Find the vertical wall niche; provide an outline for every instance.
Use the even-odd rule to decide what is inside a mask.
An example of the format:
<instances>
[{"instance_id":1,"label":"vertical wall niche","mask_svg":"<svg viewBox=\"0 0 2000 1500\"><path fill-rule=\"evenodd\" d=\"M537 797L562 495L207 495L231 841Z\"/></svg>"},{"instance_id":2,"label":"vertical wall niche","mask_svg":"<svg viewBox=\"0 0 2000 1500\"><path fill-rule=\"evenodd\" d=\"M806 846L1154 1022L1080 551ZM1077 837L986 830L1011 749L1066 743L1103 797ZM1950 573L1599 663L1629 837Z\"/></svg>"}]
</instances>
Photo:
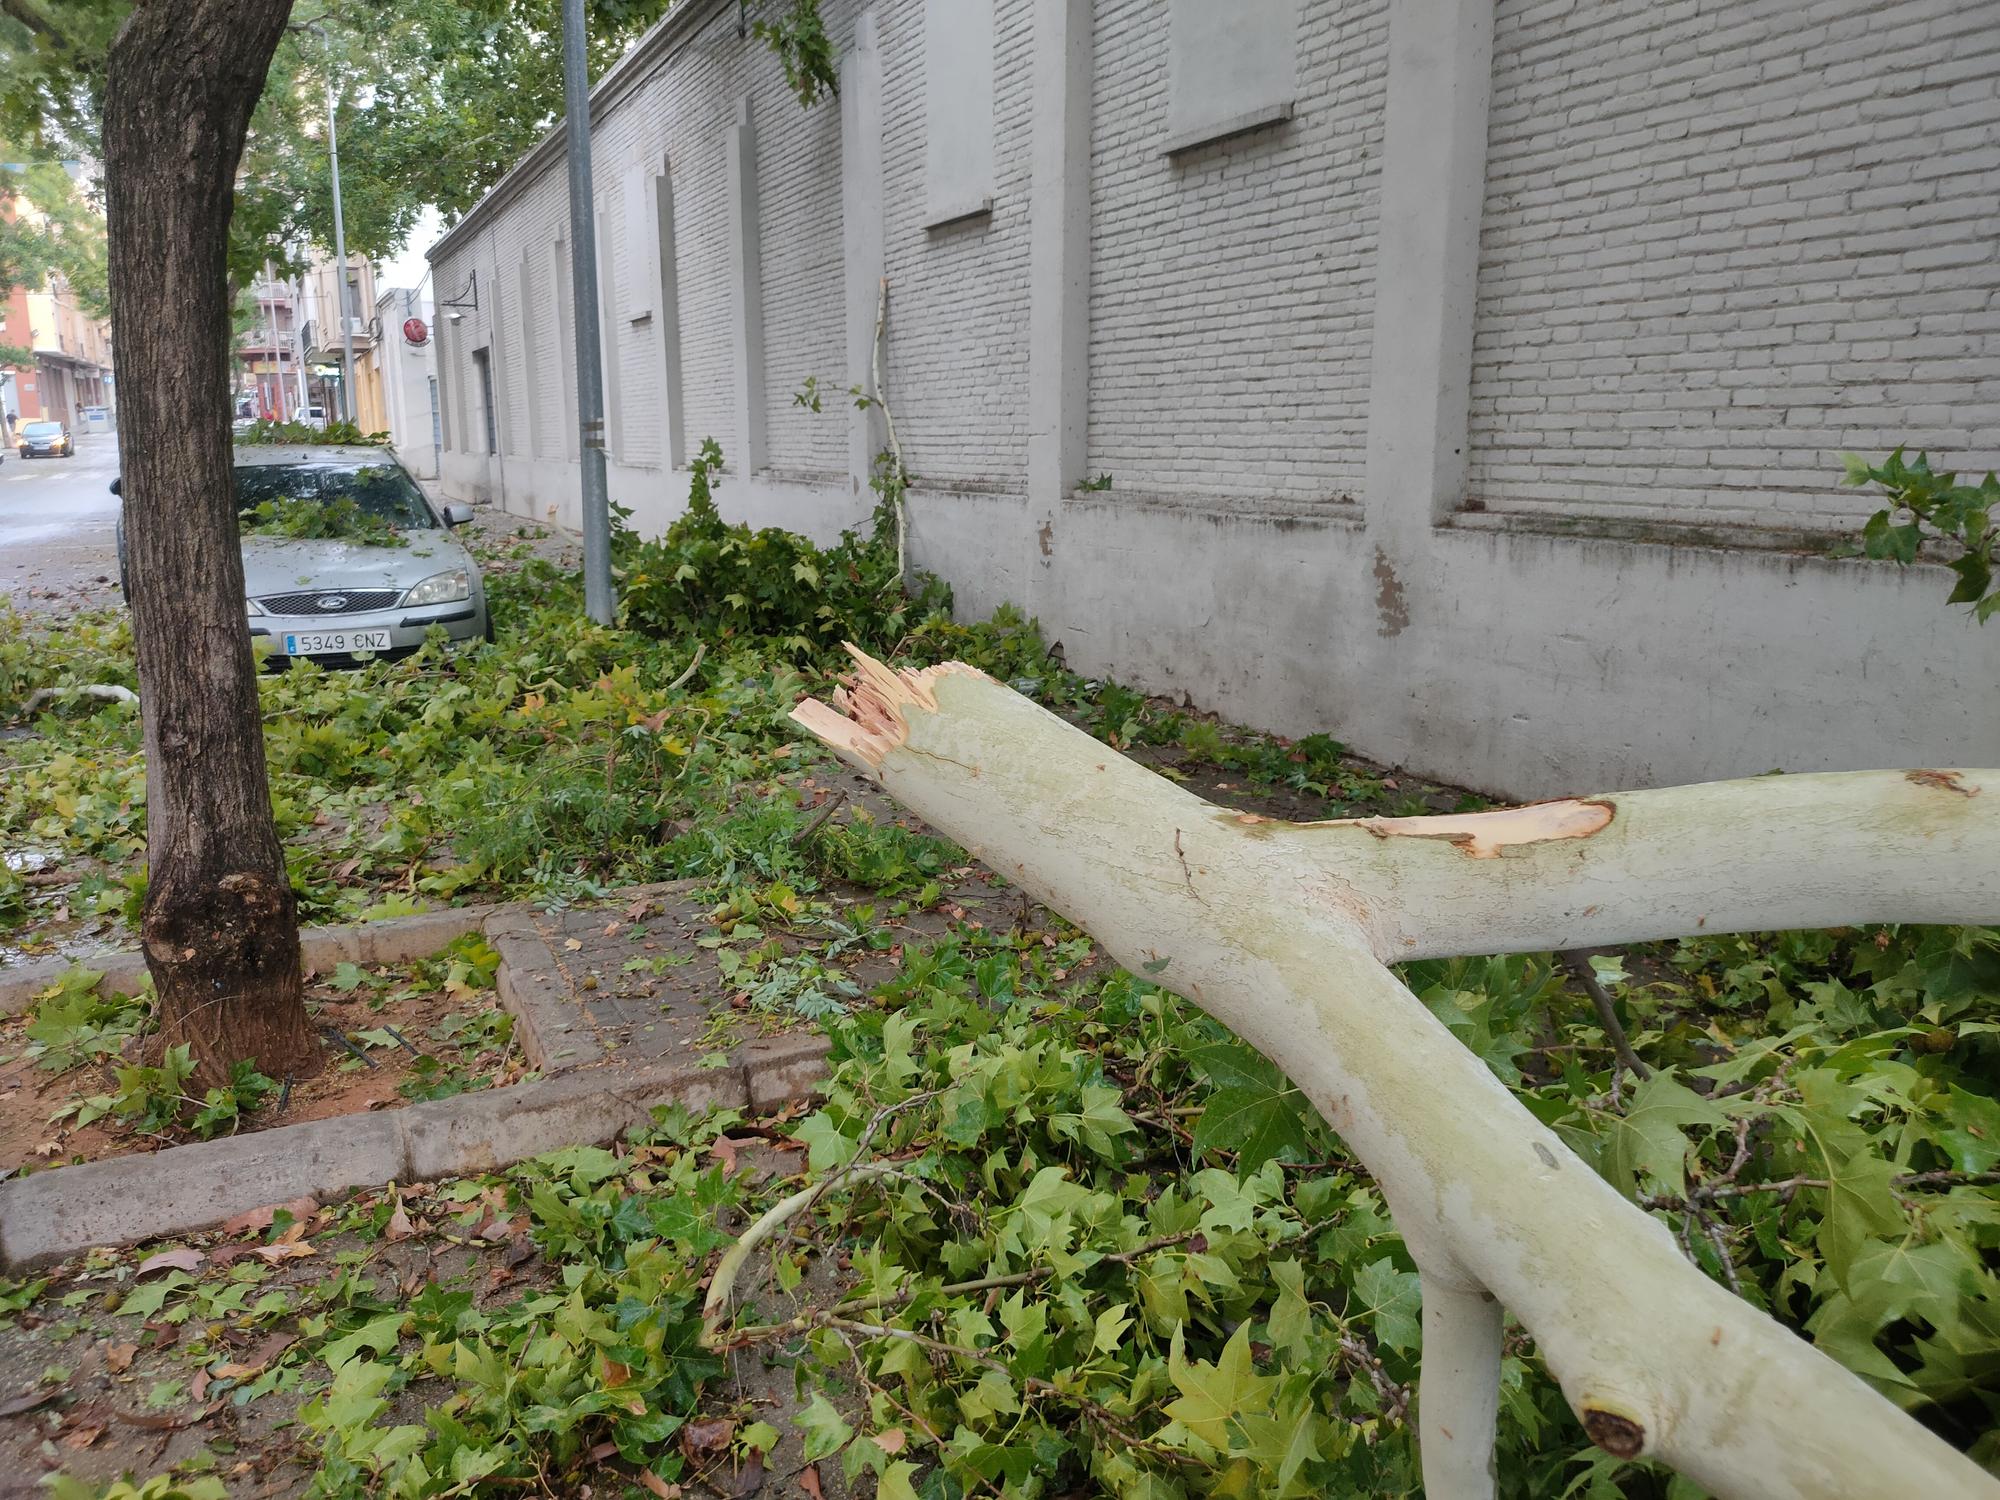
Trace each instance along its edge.
<instances>
[{"instance_id":1,"label":"vertical wall niche","mask_svg":"<svg viewBox=\"0 0 2000 1500\"><path fill-rule=\"evenodd\" d=\"M995 177L993 0L926 0L924 18L926 133L926 227L934 228L989 212L994 205Z\"/></svg>"},{"instance_id":2,"label":"vertical wall niche","mask_svg":"<svg viewBox=\"0 0 2000 1500\"><path fill-rule=\"evenodd\" d=\"M1281 121L1292 117L1297 87L1298 0L1236 0L1225 6L1210 0L1171 0L1169 23L1169 109L1163 153L1171 155Z\"/></svg>"}]
</instances>

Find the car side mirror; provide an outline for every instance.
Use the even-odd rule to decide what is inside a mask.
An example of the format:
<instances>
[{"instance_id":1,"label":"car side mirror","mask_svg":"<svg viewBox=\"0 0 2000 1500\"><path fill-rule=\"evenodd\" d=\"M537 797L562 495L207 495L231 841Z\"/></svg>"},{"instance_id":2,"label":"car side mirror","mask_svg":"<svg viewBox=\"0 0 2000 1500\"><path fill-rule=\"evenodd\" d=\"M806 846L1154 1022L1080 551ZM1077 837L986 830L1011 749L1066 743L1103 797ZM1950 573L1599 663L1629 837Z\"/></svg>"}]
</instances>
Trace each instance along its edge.
<instances>
[{"instance_id":1,"label":"car side mirror","mask_svg":"<svg viewBox=\"0 0 2000 1500\"><path fill-rule=\"evenodd\" d=\"M471 522L473 518L473 510L469 505L457 503L443 505L442 512L447 527L455 528Z\"/></svg>"},{"instance_id":2,"label":"car side mirror","mask_svg":"<svg viewBox=\"0 0 2000 1500\"><path fill-rule=\"evenodd\" d=\"M109 491L114 495L122 495L122 477L114 477L110 482L109 487Z\"/></svg>"}]
</instances>

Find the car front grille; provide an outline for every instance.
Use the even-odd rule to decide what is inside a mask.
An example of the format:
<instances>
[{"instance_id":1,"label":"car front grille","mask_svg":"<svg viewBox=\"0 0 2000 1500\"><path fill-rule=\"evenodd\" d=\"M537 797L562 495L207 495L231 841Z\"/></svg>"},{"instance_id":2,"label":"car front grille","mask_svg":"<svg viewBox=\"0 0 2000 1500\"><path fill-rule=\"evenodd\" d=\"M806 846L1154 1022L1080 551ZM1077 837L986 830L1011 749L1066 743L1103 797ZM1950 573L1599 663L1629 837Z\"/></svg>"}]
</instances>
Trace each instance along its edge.
<instances>
[{"instance_id":1,"label":"car front grille","mask_svg":"<svg viewBox=\"0 0 2000 1500\"><path fill-rule=\"evenodd\" d=\"M267 613L282 616L342 615L391 607L401 598L401 591L392 589L364 589L358 590L324 589L263 596L257 601Z\"/></svg>"}]
</instances>

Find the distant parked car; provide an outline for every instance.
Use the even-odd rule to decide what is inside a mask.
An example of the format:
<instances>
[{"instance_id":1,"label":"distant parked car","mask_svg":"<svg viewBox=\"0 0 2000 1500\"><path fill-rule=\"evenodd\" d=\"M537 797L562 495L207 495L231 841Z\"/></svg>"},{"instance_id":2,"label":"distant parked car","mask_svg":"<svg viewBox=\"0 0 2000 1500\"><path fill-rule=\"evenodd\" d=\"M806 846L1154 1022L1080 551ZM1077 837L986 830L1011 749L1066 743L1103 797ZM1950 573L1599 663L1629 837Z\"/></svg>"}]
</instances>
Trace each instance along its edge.
<instances>
[{"instance_id":1,"label":"distant parked car","mask_svg":"<svg viewBox=\"0 0 2000 1500\"><path fill-rule=\"evenodd\" d=\"M394 456L378 446L244 447L235 454L236 502L247 523L242 542L249 635L269 641L270 661L286 665L293 657L312 657L329 666L357 666L362 659L395 658L415 652L432 626L440 624L454 641L492 640L479 567L448 530L472 520L471 507L452 503L435 508ZM131 574L122 519L116 532L121 586L127 598L147 581ZM306 535L257 531L275 517L278 528Z\"/></svg>"},{"instance_id":2,"label":"distant parked car","mask_svg":"<svg viewBox=\"0 0 2000 1500\"><path fill-rule=\"evenodd\" d=\"M65 422L54 420L39 420L23 423L18 432L18 450L23 459L35 457L73 457L75 452L73 438Z\"/></svg>"},{"instance_id":3,"label":"distant parked car","mask_svg":"<svg viewBox=\"0 0 2000 1500\"><path fill-rule=\"evenodd\" d=\"M300 420L306 425L323 431L328 424L326 411L323 405L309 405L305 408Z\"/></svg>"}]
</instances>

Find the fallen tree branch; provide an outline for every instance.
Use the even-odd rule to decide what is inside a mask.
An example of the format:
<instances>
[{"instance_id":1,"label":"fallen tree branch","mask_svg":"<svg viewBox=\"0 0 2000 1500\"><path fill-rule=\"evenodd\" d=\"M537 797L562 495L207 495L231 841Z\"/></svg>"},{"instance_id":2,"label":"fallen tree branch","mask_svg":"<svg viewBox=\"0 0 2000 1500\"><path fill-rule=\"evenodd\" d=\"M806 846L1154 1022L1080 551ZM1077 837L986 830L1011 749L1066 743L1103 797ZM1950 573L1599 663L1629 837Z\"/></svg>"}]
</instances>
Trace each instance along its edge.
<instances>
[{"instance_id":1,"label":"fallen tree branch","mask_svg":"<svg viewBox=\"0 0 2000 1500\"><path fill-rule=\"evenodd\" d=\"M1619 1063L1640 1080L1648 1079L1653 1071L1633 1050L1616 1010L1613 998L1598 978L1590 962L1592 955L1584 950L1570 950L1557 954L1559 962L1584 988L1594 1007L1600 1024L1612 1046Z\"/></svg>"},{"instance_id":2,"label":"fallen tree branch","mask_svg":"<svg viewBox=\"0 0 2000 1500\"><path fill-rule=\"evenodd\" d=\"M1280 1065L1375 1177L1433 1299L1450 1301L1431 1324L1443 1354L1432 1406L1454 1415L1452 1441L1426 1431L1426 1490L1433 1500L1484 1500L1495 1488L1476 1456L1491 1447L1490 1402L1472 1393L1487 1377L1490 1318L1474 1318L1465 1299L1484 1293L1528 1329L1593 1441L1617 1457L1661 1459L1721 1499L1910 1495L1963 1500L2000 1495L1996 1481L1846 1370L1688 1263L1671 1233L1572 1153L1389 971L1388 962L1427 956L1568 950L1684 935L1881 921L1982 922L2000 915L2000 771L1879 772L1780 777L1572 799L1482 814L1287 824L1215 806L1140 767L980 672L957 663L900 673L855 651L855 675L831 704L801 702L792 717L937 830L1091 934L1119 962L1198 1004Z\"/></svg>"},{"instance_id":3,"label":"fallen tree branch","mask_svg":"<svg viewBox=\"0 0 2000 1500\"><path fill-rule=\"evenodd\" d=\"M130 689L114 684L90 684L61 688L41 688L32 693L24 702L21 711L22 718L30 717L45 704L66 696L78 695L100 701L137 704L139 696Z\"/></svg>"}]
</instances>

